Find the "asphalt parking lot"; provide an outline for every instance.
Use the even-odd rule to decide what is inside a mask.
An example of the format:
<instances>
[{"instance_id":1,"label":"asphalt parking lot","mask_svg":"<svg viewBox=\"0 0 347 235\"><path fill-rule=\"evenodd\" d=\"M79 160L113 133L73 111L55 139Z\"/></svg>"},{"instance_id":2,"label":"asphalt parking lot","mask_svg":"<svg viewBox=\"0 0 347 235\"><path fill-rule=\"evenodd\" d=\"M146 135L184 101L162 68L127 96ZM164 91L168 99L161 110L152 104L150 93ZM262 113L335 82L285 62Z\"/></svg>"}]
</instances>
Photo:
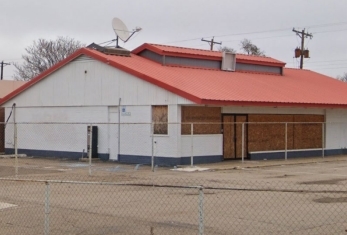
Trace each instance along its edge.
<instances>
[{"instance_id":1,"label":"asphalt parking lot","mask_svg":"<svg viewBox=\"0 0 347 235\"><path fill-rule=\"evenodd\" d=\"M339 157L249 162L231 161L192 167L207 170L188 172L166 167L157 167L153 173L149 166L120 164L115 162L93 162L90 169L88 162L74 162L56 159L28 158L18 158L18 175L15 177L14 158L0 158L0 234L42 234L43 229L48 228L51 234L197 234L202 225L205 234L344 234L347 227L347 162L344 156Z\"/></svg>"}]
</instances>

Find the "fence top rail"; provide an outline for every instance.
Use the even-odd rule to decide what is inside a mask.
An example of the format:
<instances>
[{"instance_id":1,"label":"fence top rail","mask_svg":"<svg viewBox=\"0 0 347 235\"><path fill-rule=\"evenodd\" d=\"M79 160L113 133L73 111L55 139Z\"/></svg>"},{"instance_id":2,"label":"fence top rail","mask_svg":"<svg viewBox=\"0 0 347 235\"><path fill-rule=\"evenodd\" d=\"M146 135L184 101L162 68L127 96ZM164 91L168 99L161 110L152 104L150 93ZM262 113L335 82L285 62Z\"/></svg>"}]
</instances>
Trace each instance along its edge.
<instances>
[{"instance_id":1,"label":"fence top rail","mask_svg":"<svg viewBox=\"0 0 347 235\"><path fill-rule=\"evenodd\" d=\"M115 182L95 181L78 181L58 180L46 180L28 179L8 178L0 178L0 181L17 182L37 183L54 184L76 184L83 185L108 185L113 186L111 185L118 186L132 186L153 187L162 187L179 188L194 189L198 189L203 188L203 186L197 185L188 186L180 185L176 185L156 184L135 183L119 182Z\"/></svg>"},{"instance_id":2,"label":"fence top rail","mask_svg":"<svg viewBox=\"0 0 347 235\"><path fill-rule=\"evenodd\" d=\"M6 178L0 178L0 183L1 181L14 182L39 183L50 184L64 184L87 185L115 186L143 187L169 188L182 189L188 189L211 190L236 191L264 192L268 192L291 193L295 192L304 193L331 193L346 194L347 192L346 190L316 189L305 189L301 188L299 189L295 189L271 188L267 187L263 188L252 187L232 186L210 186L194 185L190 186L184 185L159 184L155 183L124 183L126 182L120 183L113 182L95 181L96 182L90 181L78 181L56 180L42 180L28 179Z\"/></svg>"},{"instance_id":3,"label":"fence top rail","mask_svg":"<svg viewBox=\"0 0 347 235\"><path fill-rule=\"evenodd\" d=\"M202 125L206 124L210 125L231 124L285 124L347 124L347 122L157 122L153 123L149 122L10 122L4 123L6 122L0 122L0 124L18 124L16 125L25 124L40 124L44 125L51 124L61 124L59 125L68 124L93 125L107 125L111 124L130 125L144 125L163 124L174 125L172 124L181 125Z\"/></svg>"}]
</instances>

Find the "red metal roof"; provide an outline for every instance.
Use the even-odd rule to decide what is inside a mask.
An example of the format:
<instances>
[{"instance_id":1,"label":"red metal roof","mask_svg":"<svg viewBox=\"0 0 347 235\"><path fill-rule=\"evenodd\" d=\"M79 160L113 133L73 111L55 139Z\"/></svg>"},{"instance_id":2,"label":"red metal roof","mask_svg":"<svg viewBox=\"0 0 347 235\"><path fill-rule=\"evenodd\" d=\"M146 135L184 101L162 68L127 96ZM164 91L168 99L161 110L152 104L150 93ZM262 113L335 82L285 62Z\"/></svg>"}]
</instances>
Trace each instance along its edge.
<instances>
[{"instance_id":1,"label":"red metal roof","mask_svg":"<svg viewBox=\"0 0 347 235\"><path fill-rule=\"evenodd\" d=\"M148 44L146 43L141 46L133 50L131 53L138 54L144 50L150 50L157 53L163 55L185 57L214 60L222 60L222 52L218 51L205 50L199 49L179 47L173 46L153 44ZM278 66L282 67L286 64L283 62L269 57L263 56L259 56L240 54L236 54L236 61L240 63L261 64L273 66Z\"/></svg>"},{"instance_id":2,"label":"red metal roof","mask_svg":"<svg viewBox=\"0 0 347 235\"><path fill-rule=\"evenodd\" d=\"M3 104L21 92L29 88L72 60L83 54L126 72L194 102L200 104L227 105L268 106L311 107L316 107L347 108L347 84L332 78L308 70L288 69L284 68L284 76L250 73L228 72L223 71L177 67L164 66L132 53L130 57L107 55L92 49L82 48L66 59L51 68L2 99L0 104Z\"/></svg>"}]
</instances>

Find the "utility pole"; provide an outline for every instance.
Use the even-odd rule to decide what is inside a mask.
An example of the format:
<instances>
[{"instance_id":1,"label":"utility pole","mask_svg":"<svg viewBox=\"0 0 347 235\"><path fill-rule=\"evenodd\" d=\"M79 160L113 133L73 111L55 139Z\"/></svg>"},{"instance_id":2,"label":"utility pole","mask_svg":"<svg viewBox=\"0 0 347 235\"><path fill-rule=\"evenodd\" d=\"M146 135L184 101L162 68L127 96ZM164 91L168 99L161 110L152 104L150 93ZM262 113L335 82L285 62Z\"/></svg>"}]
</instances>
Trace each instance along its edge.
<instances>
[{"instance_id":1,"label":"utility pole","mask_svg":"<svg viewBox=\"0 0 347 235\"><path fill-rule=\"evenodd\" d=\"M203 41L208 42L210 46L210 49L212 52L214 44L219 44L220 45L223 43L221 42L216 42L214 41L214 37L212 37L212 40L206 40L202 38L201 41Z\"/></svg>"},{"instance_id":2,"label":"utility pole","mask_svg":"<svg viewBox=\"0 0 347 235\"><path fill-rule=\"evenodd\" d=\"M301 48L300 55L300 69L303 69L304 50L304 42L305 38L311 37L309 38L312 39L313 35L305 32L305 29L304 29L301 31L295 30L295 29L294 27L292 31L296 33L301 39L301 46L300 50ZM308 58L308 55L307 56Z\"/></svg>"},{"instance_id":3,"label":"utility pole","mask_svg":"<svg viewBox=\"0 0 347 235\"><path fill-rule=\"evenodd\" d=\"M1 64L1 73L0 77L2 81L3 79L3 70L4 66L9 65L11 64L9 63L4 63L4 62L3 60L0 64Z\"/></svg>"}]
</instances>

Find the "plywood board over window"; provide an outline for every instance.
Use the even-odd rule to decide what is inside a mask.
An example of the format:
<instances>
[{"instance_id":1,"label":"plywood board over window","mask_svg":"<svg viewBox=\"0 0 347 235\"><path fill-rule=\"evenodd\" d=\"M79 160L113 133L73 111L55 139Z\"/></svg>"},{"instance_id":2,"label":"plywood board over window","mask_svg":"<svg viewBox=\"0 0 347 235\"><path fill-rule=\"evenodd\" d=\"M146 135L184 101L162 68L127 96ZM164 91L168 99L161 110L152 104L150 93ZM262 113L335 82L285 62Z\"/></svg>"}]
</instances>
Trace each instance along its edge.
<instances>
[{"instance_id":1,"label":"plywood board over window","mask_svg":"<svg viewBox=\"0 0 347 235\"><path fill-rule=\"evenodd\" d=\"M193 134L221 134L221 107L204 107L182 106L182 116L181 118L182 122L181 131L182 135L186 135L191 134L191 123L193 123Z\"/></svg>"},{"instance_id":2,"label":"plywood board over window","mask_svg":"<svg viewBox=\"0 0 347 235\"><path fill-rule=\"evenodd\" d=\"M250 123L248 127L248 152L257 151L285 150L285 124L287 121L287 149L305 149L322 148L322 122L324 122L324 115L303 115L297 114L295 115L250 115L248 120Z\"/></svg>"},{"instance_id":3,"label":"plywood board over window","mask_svg":"<svg viewBox=\"0 0 347 235\"><path fill-rule=\"evenodd\" d=\"M154 134L165 135L169 134L168 133L168 106L164 105L159 105L161 106L152 106L152 121L154 124L153 130Z\"/></svg>"}]
</instances>

